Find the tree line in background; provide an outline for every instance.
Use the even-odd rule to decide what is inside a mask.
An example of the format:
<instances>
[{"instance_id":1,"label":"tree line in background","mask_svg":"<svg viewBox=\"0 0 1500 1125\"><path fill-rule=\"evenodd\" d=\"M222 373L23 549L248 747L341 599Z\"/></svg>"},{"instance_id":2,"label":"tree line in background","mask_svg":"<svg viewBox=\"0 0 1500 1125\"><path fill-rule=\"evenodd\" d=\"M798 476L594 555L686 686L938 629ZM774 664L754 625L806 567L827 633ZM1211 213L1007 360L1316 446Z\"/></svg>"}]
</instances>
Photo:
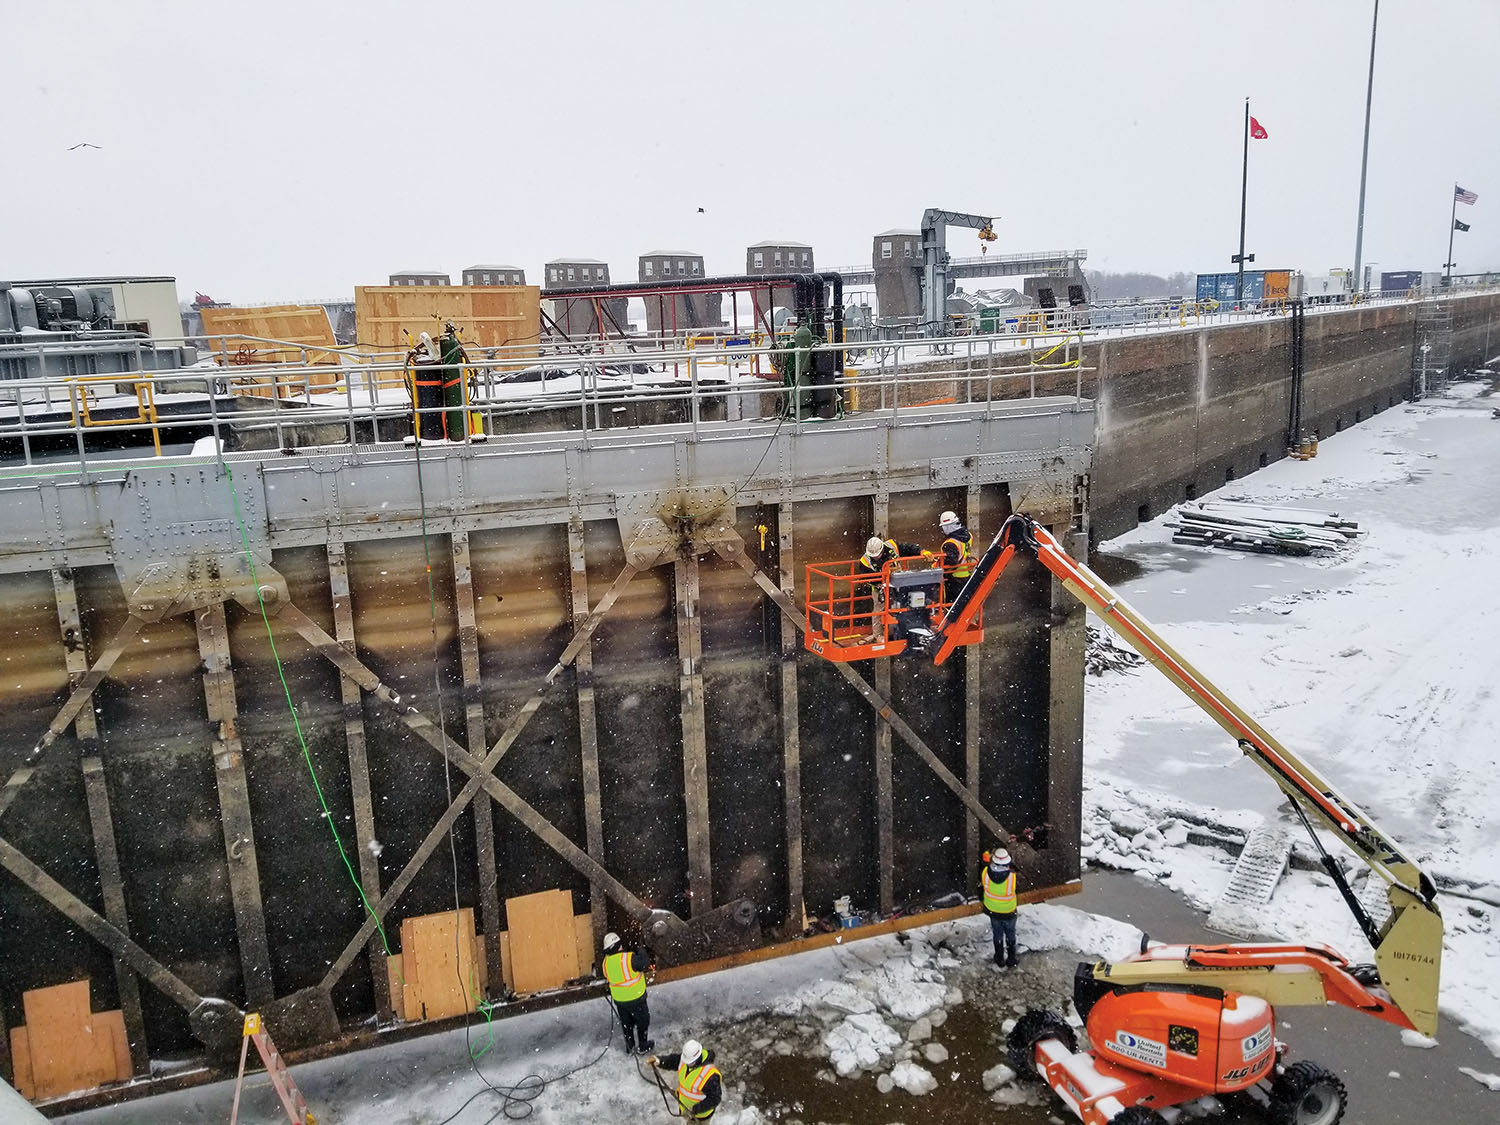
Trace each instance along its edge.
<instances>
[{"instance_id":1,"label":"tree line in background","mask_svg":"<svg viewBox=\"0 0 1500 1125\"><path fill-rule=\"evenodd\" d=\"M1190 296L1195 293L1196 273L1178 272L1164 276L1141 272L1113 272L1097 270L1086 270L1095 301L1176 296Z\"/></svg>"}]
</instances>

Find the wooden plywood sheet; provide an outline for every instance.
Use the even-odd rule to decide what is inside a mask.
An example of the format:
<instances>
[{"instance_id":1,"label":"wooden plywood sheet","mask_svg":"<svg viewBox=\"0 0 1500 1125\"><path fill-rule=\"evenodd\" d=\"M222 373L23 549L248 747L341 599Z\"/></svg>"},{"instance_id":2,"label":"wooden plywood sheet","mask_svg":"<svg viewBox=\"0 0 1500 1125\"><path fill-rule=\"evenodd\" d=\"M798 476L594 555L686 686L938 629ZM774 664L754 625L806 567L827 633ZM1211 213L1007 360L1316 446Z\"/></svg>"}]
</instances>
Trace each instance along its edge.
<instances>
[{"instance_id":1,"label":"wooden plywood sheet","mask_svg":"<svg viewBox=\"0 0 1500 1125\"><path fill-rule=\"evenodd\" d=\"M93 1040L88 979L27 991L22 994L33 1084L36 1098L50 1098L63 1093L97 1084L83 1080L91 1071L93 1056Z\"/></svg>"},{"instance_id":2,"label":"wooden plywood sheet","mask_svg":"<svg viewBox=\"0 0 1500 1125\"><path fill-rule=\"evenodd\" d=\"M524 994L558 987L568 980L581 975L578 960L577 930L570 891L551 890L506 900L511 971L515 992Z\"/></svg>"},{"instance_id":3,"label":"wooden plywood sheet","mask_svg":"<svg viewBox=\"0 0 1500 1125\"><path fill-rule=\"evenodd\" d=\"M461 1014L472 1009L478 998L478 980L474 954L475 949L473 911L466 908L456 913L452 911L405 919L402 924L402 968L404 975L403 1004L407 1019L440 1019Z\"/></svg>"},{"instance_id":4,"label":"wooden plywood sheet","mask_svg":"<svg viewBox=\"0 0 1500 1125\"><path fill-rule=\"evenodd\" d=\"M574 917L578 966L579 975L590 972L598 956L595 951L591 914L579 914Z\"/></svg>"},{"instance_id":5,"label":"wooden plywood sheet","mask_svg":"<svg viewBox=\"0 0 1500 1125\"><path fill-rule=\"evenodd\" d=\"M339 354L325 349L334 347L337 343L326 309L320 306L281 305L245 308L206 308L201 310L205 336L225 336L224 350L233 356L243 351L253 364L280 363L340 364ZM306 351L299 347L280 347L264 342L269 339L306 346ZM220 351L216 341L213 351Z\"/></svg>"},{"instance_id":6,"label":"wooden plywood sheet","mask_svg":"<svg viewBox=\"0 0 1500 1125\"><path fill-rule=\"evenodd\" d=\"M452 320L473 357L476 349L504 348L502 367L525 367L536 358L540 329L540 289L535 286L435 286L431 287L363 286L355 289L356 319L360 343L381 351L405 352L424 330L436 339L446 321Z\"/></svg>"},{"instance_id":7,"label":"wooden plywood sheet","mask_svg":"<svg viewBox=\"0 0 1500 1125\"><path fill-rule=\"evenodd\" d=\"M92 1021L94 1051L91 1069L98 1080L95 1085L126 1080L132 1077L132 1067L122 1010L111 1010L93 1014Z\"/></svg>"},{"instance_id":8,"label":"wooden plywood sheet","mask_svg":"<svg viewBox=\"0 0 1500 1125\"><path fill-rule=\"evenodd\" d=\"M29 1100L37 1100L30 1056L29 1039L26 1026L22 1025L10 1030L10 1043L15 1087L20 1094Z\"/></svg>"}]
</instances>

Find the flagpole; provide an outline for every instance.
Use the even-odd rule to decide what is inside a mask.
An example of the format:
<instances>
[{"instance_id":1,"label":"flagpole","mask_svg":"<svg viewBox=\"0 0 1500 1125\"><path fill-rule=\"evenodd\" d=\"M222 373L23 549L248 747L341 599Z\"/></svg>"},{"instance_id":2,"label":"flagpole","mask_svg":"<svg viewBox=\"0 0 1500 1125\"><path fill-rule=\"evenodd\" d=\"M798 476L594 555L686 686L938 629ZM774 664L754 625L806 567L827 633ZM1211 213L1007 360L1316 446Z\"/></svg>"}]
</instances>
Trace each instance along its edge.
<instances>
[{"instance_id":1,"label":"flagpole","mask_svg":"<svg viewBox=\"0 0 1500 1125\"><path fill-rule=\"evenodd\" d=\"M1242 198L1236 291L1236 307L1243 306L1247 187L1248 179L1248 141L1250 137L1250 125L1249 100L1247 96L1245 103L1244 137L1243 142L1244 148L1242 170Z\"/></svg>"},{"instance_id":2,"label":"flagpole","mask_svg":"<svg viewBox=\"0 0 1500 1125\"><path fill-rule=\"evenodd\" d=\"M1459 187L1455 184L1453 192L1453 199L1451 206L1449 233L1449 244L1447 258L1445 262L1445 286L1451 285L1451 271L1453 264L1453 245L1456 216L1456 204Z\"/></svg>"},{"instance_id":3,"label":"flagpole","mask_svg":"<svg viewBox=\"0 0 1500 1125\"><path fill-rule=\"evenodd\" d=\"M1368 72L1366 109L1358 209L1353 289L1356 294L1363 291L1363 282L1361 273L1363 228L1366 194L1366 184L1373 86L1373 71L1375 58L1379 0L1374 0L1370 60Z\"/></svg>"}]
</instances>

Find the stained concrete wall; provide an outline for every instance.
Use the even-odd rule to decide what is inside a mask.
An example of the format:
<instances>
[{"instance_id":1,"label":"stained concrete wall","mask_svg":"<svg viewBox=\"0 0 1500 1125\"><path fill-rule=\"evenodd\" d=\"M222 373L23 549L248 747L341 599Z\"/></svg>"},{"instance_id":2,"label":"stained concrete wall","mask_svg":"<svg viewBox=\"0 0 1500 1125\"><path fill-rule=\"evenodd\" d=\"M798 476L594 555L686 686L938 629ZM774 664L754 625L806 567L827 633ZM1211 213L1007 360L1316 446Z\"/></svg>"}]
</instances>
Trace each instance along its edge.
<instances>
[{"instance_id":1,"label":"stained concrete wall","mask_svg":"<svg viewBox=\"0 0 1500 1125\"><path fill-rule=\"evenodd\" d=\"M901 366L904 373L924 378L900 389L902 406L948 397L961 402L1026 397L1031 394L1080 394L1096 402L1096 446L1090 485L1090 533L1095 541L1119 535L1175 504L1286 456L1292 394L1290 317L1282 315L1245 322L1091 340L1081 348L1081 370L1057 370L987 378L986 371L1025 361L1025 353L1001 352ZM1324 437L1410 398L1418 305L1409 302L1313 313L1305 317L1302 428L1307 434ZM1500 293L1454 297L1451 373L1473 369L1500 352ZM880 405L879 391L860 395L861 410Z\"/></svg>"}]
</instances>

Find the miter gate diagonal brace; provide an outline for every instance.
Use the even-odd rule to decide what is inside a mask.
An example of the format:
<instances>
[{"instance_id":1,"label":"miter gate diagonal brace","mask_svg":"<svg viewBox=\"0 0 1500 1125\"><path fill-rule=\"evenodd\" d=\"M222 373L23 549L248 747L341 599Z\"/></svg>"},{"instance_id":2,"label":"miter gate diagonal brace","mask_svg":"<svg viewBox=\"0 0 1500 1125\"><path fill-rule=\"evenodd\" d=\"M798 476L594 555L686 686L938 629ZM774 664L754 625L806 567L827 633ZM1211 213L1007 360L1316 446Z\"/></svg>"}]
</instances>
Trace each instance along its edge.
<instances>
[{"instance_id":1,"label":"miter gate diagonal brace","mask_svg":"<svg viewBox=\"0 0 1500 1125\"><path fill-rule=\"evenodd\" d=\"M977 795L959 780L894 709L893 705L873 688L848 663L830 662L856 691L875 709L880 720L886 722L981 823L1016 856L1018 865L1024 867L1034 856L1033 847L1021 836L1012 836L984 806ZM715 543L715 550L725 559L740 567L800 631L805 631L806 625L802 612L771 578L759 570L746 552L743 540L734 534Z\"/></svg>"}]
</instances>

